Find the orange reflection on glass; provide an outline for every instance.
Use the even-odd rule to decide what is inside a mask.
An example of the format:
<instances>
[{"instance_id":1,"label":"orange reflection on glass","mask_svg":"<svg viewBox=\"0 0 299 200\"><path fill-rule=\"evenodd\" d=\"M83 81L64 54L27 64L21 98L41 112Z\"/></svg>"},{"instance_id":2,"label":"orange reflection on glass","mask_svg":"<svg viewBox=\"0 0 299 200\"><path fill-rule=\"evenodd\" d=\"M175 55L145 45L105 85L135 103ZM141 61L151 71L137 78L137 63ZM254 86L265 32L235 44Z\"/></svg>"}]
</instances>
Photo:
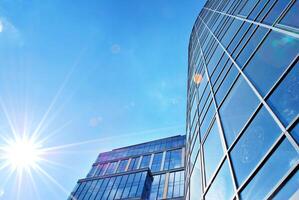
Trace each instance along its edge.
<instances>
[{"instance_id":1,"label":"orange reflection on glass","mask_svg":"<svg viewBox=\"0 0 299 200\"><path fill-rule=\"evenodd\" d=\"M194 78L193 76L193 80L198 86L200 84L203 78L201 74L195 73Z\"/></svg>"}]
</instances>

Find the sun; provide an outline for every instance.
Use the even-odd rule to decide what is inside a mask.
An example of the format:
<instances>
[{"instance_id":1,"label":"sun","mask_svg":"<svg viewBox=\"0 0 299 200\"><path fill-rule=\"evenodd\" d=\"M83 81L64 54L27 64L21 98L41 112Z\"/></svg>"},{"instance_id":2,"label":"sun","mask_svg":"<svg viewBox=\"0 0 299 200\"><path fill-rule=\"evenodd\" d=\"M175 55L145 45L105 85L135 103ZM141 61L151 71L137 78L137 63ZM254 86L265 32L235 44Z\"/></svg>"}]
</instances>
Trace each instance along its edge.
<instances>
[{"instance_id":1,"label":"sun","mask_svg":"<svg viewBox=\"0 0 299 200\"><path fill-rule=\"evenodd\" d=\"M24 137L20 137L10 140L6 140L7 144L3 147L2 148L2 158L6 163L6 165L11 167L10 168L14 171L15 170L20 171L33 169L37 167L40 160L43 152L39 143L30 138Z\"/></svg>"}]
</instances>

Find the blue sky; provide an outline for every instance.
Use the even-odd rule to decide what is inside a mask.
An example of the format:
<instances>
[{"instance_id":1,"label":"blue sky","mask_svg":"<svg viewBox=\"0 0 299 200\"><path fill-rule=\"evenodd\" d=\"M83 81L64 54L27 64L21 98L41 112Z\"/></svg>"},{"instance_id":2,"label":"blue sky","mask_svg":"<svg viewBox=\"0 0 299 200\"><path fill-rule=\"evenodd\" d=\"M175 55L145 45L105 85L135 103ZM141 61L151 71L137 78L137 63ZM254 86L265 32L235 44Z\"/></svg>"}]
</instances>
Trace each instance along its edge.
<instances>
[{"instance_id":1,"label":"blue sky","mask_svg":"<svg viewBox=\"0 0 299 200\"><path fill-rule=\"evenodd\" d=\"M45 200L66 199L67 195L73 188L77 180L85 176L98 153L119 147L173 135L185 133L187 58L188 41L192 26L203 4L201 0L106 0L72 1L44 0L46 1L0 0L0 7L0 134L8 139L12 137L12 126L20 136L25 133L30 136L36 131L38 140L44 139L41 148L55 148L44 156L47 161L39 163L45 174L32 170L32 176L24 173L21 182L16 173L9 175L10 168L0 169L0 180L7 180L0 183L0 199L10 200L15 199L41 199ZM5 141L0 140L0 145L5 145Z\"/></svg>"}]
</instances>

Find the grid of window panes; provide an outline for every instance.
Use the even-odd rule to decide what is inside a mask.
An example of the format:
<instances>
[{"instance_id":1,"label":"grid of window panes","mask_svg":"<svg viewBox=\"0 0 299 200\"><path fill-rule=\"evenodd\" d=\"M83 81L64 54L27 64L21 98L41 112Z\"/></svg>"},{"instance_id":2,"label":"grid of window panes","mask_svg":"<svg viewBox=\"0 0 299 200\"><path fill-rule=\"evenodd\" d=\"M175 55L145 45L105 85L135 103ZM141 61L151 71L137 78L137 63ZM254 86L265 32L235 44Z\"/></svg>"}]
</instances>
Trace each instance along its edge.
<instances>
[{"instance_id":1,"label":"grid of window panes","mask_svg":"<svg viewBox=\"0 0 299 200\"><path fill-rule=\"evenodd\" d=\"M141 144L123 148L120 148L123 152L122 156L113 157L113 159L105 155L113 155L113 151L118 151L119 149L114 150L110 152L105 152L103 157L100 153L101 159L96 161L93 165L86 178L79 180L79 185L85 184L94 188L91 193L93 195L99 191L103 190L103 192L107 190L107 188L112 191L114 186L116 187L115 183L111 185L107 184L103 189L95 186L97 180L105 179L115 177L126 177L130 174L130 176L145 170L149 171L149 175L153 180L153 182L148 182L150 190L150 199L184 199L184 189L185 151L185 136L178 135L173 137L158 140ZM142 146L150 152L142 151L138 155L134 154L130 155L125 151L130 151L134 148L142 149ZM130 194L125 194L129 191L125 191L121 196L116 192L115 194L117 198L125 199L130 198L138 198L136 197L130 197ZM72 193L75 194L72 200L77 200L79 193L75 191L81 191L76 187ZM80 199L89 199L89 196L84 196L80 195ZM138 184L132 183L134 190L138 187ZM126 187L122 184L121 180L117 187ZM102 197L98 197L95 199L108 199L104 196ZM140 198L143 199L148 199L149 195L147 198ZM157 144L159 148L155 148ZM91 178L93 182L91 183Z\"/></svg>"},{"instance_id":2,"label":"grid of window panes","mask_svg":"<svg viewBox=\"0 0 299 200\"><path fill-rule=\"evenodd\" d=\"M293 0L265 0L261 1L253 0L208 0L201 11L195 23L190 38L188 60L187 124L186 169L186 200L207 199L299 199L298 179L299 157L299 127L298 123L299 99L299 67L298 63L299 43L299 1Z\"/></svg>"},{"instance_id":3,"label":"grid of window panes","mask_svg":"<svg viewBox=\"0 0 299 200\"><path fill-rule=\"evenodd\" d=\"M118 199L128 199L132 198L139 199L149 199L150 189L150 182L152 182L152 178L149 174L147 170L143 172L134 173L123 175L103 178L99 179L87 180L80 182L77 184L69 199L84 200L90 200L107 199L111 200Z\"/></svg>"},{"instance_id":4,"label":"grid of window panes","mask_svg":"<svg viewBox=\"0 0 299 200\"><path fill-rule=\"evenodd\" d=\"M95 177L132 171L147 168L151 169L151 173L157 173L170 170L179 169L184 167L184 148L178 148L167 150L162 152L158 152L137 157L128 158L116 160L109 162L99 163L95 163L86 177Z\"/></svg>"},{"instance_id":5,"label":"grid of window panes","mask_svg":"<svg viewBox=\"0 0 299 200\"><path fill-rule=\"evenodd\" d=\"M117 159L125 157L130 157L159 151L163 151L166 149L182 147L186 146L185 145L185 136L175 136L173 137L172 137L160 140L153 141L142 144L135 145L127 147L116 149L112 151L103 153L100 154L96 162L100 162Z\"/></svg>"}]
</instances>

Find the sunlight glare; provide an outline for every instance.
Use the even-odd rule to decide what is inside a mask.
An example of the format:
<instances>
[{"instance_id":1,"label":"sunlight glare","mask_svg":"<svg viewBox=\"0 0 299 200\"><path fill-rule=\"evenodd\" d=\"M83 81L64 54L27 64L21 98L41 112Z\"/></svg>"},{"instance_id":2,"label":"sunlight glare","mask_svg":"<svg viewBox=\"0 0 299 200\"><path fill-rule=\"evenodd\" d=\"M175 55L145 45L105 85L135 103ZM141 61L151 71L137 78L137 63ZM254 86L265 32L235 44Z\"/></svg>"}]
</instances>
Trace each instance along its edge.
<instances>
[{"instance_id":1,"label":"sunlight glare","mask_svg":"<svg viewBox=\"0 0 299 200\"><path fill-rule=\"evenodd\" d=\"M19 170L35 168L38 163L39 160L42 153L40 146L38 143L34 142L34 140L23 137L24 138L18 138L12 141L9 141L6 147L4 147L4 156L6 161L13 170Z\"/></svg>"}]
</instances>

